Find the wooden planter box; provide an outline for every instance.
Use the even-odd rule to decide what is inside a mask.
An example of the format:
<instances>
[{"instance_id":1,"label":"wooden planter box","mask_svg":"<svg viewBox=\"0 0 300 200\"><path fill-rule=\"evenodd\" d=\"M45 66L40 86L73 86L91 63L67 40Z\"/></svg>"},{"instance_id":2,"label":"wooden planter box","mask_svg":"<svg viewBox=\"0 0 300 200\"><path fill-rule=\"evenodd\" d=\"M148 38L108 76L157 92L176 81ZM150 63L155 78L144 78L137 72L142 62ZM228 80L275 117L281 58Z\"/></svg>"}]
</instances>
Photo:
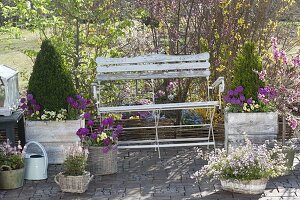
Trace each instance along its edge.
<instances>
[{"instance_id":1,"label":"wooden planter box","mask_svg":"<svg viewBox=\"0 0 300 200\"><path fill-rule=\"evenodd\" d=\"M277 138L278 130L278 115L276 112L254 113L237 113L225 112L224 122L225 124L225 148L227 149L228 145L236 146L237 145L244 141L244 137L243 133L245 132L250 140L254 143L261 144L268 140L272 140Z\"/></svg>"},{"instance_id":2,"label":"wooden planter box","mask_svg":"<svg viewBox=\"0 0 300 200\"><path fill-rule=\"evenodd\" d=\"M25 134L26 142L31 141L35 141L41 143L44 147L47 153L48 157L49 164L62 164L65 158L65 151L69 146L73 145L76 141L80 141L80 140L76 133L79 128L84 126L84 120L69 120L57 122L58 121L32 121L26 120L25 129ZM31 149L28 150L30 153Z\"/></svg>"}]
</instances>

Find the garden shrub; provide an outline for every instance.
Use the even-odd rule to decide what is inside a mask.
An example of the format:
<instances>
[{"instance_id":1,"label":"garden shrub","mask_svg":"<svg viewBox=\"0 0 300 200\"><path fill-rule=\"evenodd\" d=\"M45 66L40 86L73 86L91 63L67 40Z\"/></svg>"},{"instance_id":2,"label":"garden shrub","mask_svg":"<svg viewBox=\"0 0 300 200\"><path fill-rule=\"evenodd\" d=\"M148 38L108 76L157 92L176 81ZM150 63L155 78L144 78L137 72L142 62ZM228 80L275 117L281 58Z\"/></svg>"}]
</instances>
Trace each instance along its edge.
<instances>
[{"instance_id":1,"label":"garden shrub","mask_svg":"<svg viewBox=\"0 0 300 200\"><path fill-rule=\"evenodd\" d=\"M255 44L252 42L246 42L239 53L238 54L235 60L234 65L233 79L232 81L231 88L235 88L239 86L243 86L244 90L244 94L247 99L252 97L253 100L257 100L257 95L258 89L264 85L257 75L254 71L261 71L262 69L262 60L257 51L256 50Z\"/></svg>"},{"instance_id":2,"label":"garden shrub","mask_svg":"<svg viewBox=\"0 0 300 200\"><path fill-rule=\"evenodd\" d=\"M72 81L71 75L64 65L62 58L60 54L53 45L50 40L44 40L42 43L40 52L38 54L35 62L33 68L30 79L29 78L28 93L33 94L37 102L39 102L45 109L53 111L57 111L63 108L67 109L67 97L75 94L75 90L74 85Z\"/></svg>"}]
</instances>

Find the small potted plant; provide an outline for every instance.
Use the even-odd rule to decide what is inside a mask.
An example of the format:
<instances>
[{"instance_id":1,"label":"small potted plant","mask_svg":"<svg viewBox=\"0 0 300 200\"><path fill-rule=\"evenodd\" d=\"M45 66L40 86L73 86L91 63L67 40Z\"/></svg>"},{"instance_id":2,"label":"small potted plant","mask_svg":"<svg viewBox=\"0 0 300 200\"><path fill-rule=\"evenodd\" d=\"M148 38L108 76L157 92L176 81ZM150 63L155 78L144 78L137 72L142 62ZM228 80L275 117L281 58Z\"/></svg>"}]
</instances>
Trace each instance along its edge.
<instances>
[{"instance_id":1,"label":"small potted plant","mask_svg":"<svg viewBox=\"0 0 300 200\"><path fill-rule=\"evenodd\" d=\"M84 145L88 147L89 151L88 161L87 159L88 168L93 174L97 175L101 175L112 174L117 172L117 144L119 136L122 132L123 128L121 125L117 125L114 129L113 125L114 121L112 117L104 118L100 123L97 129L94 128L96 121L92 120L91 113L85 113L84 117L87 121L87 128L82 128L78 129L77 134L80 138Z\"/></svg>"},{"instance_id":2,"label":"small potted plant","mask_svg":"<svg viewBox=\"0 0 300 200\"><path fill-rule=\"evenodd\" d=\"M7 142L2 142L4 143L0 145L0 189L13 189L18 188L23 186L24 180L24 155L22 152L22 148L19 140L19 143L17 147L12 147L8 139Z\"/></svg>"},{"instance_id":3,"label":"small potted plant","mask_svg":"<svg viewBox=\"0 0 300 200\"><path fill-rule=\"evenodd\" d=\"M287 168L284 154L279 146L275 144L273 148L268 149L266 144L260 145L252 144L250 140L246 138L245 140L245 144L237 148L229 147L229 153L224 149L218 149L208 155L208 164L202 167L199 171L194 174L196 178L200 179L204 177L208 177L212 179L220 179L223 190L233 191L233 192L249 194L259 194L263 192L266 186L269 177L275 177L284 174Z\"/></svg>"},{"instance_id":4,"label":"small potted plant","mask_svg":"<svg viewBox=\"0 0 300 200\"><path fill-rule=\"evenodd\" d=\"M91 176L90 172L85 171L86 166L86 162L88 155L88 150L83 148L82 147L79 143L76 143L76 144L68 148L67 152L66 153L67 156L63 164L64 172L61 172L55 176L54 180L60 187L63 192L82 193L84 193L87 189L88 185L92 179L93 175Z\"/></svg>"}]
</instances>

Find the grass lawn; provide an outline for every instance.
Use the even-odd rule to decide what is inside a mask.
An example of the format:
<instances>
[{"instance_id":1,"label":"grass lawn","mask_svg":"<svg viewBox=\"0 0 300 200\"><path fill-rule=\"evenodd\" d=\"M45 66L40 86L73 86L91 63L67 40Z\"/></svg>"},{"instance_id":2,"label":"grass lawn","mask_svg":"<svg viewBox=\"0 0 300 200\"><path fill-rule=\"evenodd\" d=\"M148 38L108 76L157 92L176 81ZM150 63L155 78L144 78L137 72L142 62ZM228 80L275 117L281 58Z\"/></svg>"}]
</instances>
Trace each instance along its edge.
<instances>
[{"instance_id":1,"label":"grass lawn","mask_svg":"<svg viewBox=\"0 0 300 200\"><path fill-rule=\"evenodd\" d=\"M31 59L26 55L25 56L24 51L28 49L31 50L39 50L41 42L40 43L39 35L38 33L34 33L27 31L23 31L23 32L20 39L11 39L4 35L0 35L0 64L3 64L8 66L19 71L19 76L20 92L23 93L26 89L28 81L29 76L32 70L33 63Z\"/></svg>"}]
</instances>

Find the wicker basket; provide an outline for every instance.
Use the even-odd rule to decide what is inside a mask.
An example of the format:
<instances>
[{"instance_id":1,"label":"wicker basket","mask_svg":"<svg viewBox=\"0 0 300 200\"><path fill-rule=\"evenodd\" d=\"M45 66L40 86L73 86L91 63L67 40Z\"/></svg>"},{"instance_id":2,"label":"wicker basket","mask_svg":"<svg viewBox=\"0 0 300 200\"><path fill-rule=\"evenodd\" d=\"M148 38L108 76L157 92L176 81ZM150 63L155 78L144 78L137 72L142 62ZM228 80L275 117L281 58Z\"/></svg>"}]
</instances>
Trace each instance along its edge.
<instances>
[{"instance_id":1,"label":"wicker basket","mask_svg":"<svg viewBox=\"0 0 300 200\"><path fill-rule=\"evenodd\" d=\"M117 172L117 145L113 145L107 153L104 153L102 149L106 147L89 147L88 146L89 154L87 161L87 167L90 172L95 175L102 175L113 174Z\"/></svg>"},{"instance_id":2,"label":"wicker basket","mask_svg":"<svg viewBox=\"0 0 300 200\"><path fill-rule=\"evenodd\" d=\"M63 192L80 193L84 193L87 189L90 182L93 178L93 174L91 177L90 172L86 172L84 175L80 176L66 176L61 172L55 176L54 179L55 181L60 187Z\"/></svg>"}]
</instances>

